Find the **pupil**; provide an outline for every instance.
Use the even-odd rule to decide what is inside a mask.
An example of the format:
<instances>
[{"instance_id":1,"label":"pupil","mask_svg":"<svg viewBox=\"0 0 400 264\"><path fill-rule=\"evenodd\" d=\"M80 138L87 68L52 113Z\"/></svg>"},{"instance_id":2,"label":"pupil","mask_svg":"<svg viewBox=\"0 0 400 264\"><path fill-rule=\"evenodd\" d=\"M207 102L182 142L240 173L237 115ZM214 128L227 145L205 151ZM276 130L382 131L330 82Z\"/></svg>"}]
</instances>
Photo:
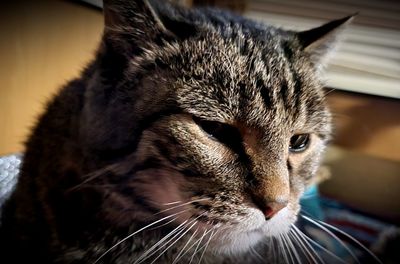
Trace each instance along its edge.
<instances>
[{"instance_id":1,"label":"pupil","mask_svg":"<svg viewBox=\"0 0 400 264\"><path fill-rule=\"evenodd\" d=\"M299 152L303 151L307 147L309 140L309 135L307 134L299 134L301 135L296 135L291 138L290 143L289 150L293 152Z\"/></svg>"},{"instance_id":2,"label":"pupil","mask_svg":"<svg viewBox=\"0 0 400 264\"><path fill-rule=\"evenodd\" d=\"M217 137L221 134L222 127L219 123L213 122L203 121L202 123L202 127L206 132L212 136Z\"/></svg>"}]
</instances>

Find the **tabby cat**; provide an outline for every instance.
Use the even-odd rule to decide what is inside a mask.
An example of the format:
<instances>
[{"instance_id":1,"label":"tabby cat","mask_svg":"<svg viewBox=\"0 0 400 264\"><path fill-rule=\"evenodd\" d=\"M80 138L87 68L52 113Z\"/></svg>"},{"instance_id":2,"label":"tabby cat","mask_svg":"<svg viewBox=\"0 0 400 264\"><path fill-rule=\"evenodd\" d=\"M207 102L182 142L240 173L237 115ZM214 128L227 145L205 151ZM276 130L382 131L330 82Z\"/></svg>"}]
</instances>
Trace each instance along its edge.
<instances>
[{"instance_id":1,"label":"tabby cat","mask_svg":"<svg viewBox=\"0 0 400 264\"><path fill-rule=\"evenodd\" d=\"M78 79L71 81L51 100L29 138L17 187L3 209L0 235L1 263L206 263L282 263L288 260L276 240L289 232L296 220L299 209L299 198L313 179L331 131L330 114L325 104L320 73L339 32L351 17L336 20L317 28L301 32L289 31L255 22L230 13L208 8L189 10L162 1L128 0L105 0L104 4L105 26L103 37L95 58Z\"/></svg>"}]
</instances>

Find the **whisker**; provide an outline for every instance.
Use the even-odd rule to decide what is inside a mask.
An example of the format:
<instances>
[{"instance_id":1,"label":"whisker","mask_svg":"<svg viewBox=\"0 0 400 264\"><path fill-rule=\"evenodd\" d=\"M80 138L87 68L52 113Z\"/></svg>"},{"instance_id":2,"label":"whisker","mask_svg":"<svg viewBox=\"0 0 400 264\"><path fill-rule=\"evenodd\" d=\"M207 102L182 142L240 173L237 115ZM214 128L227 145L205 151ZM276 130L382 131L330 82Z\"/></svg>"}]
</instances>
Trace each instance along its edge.
<instances>
[{"instance_id":1,"label":"whisker","mask_svg":"<svg viewBox=\"0 0 400 264\"><path fill-rule=\"evenodd\" d=\"M171 205L179 203L182 203L182 201L175 201L173 202L165 203L162 205Z\"/></svg>"},{"instance_id":2,"label":"whisker","mask_svg":"<svg viewBox=\"0 0 400 264\"><path fill-rule=\"evenodd\" d=\"M188 240L184 246L175 258L172 264L176 264L184 254L188 253L186 252L182 255L183 252L189 244L196 234L198 230L198 227Z\"/></svg>"},{"instance_id":3,"label":"whisker","mask_svg":"<svg viewBox=\"0 0 400 264\"><path fill-rule=\"evenodd\" d=\"M217 231L213 230L211 233L209 238L206 243L203 251L200 257L198 264L201 264L201 262L203 258L209 244L211 240L215 235L218 231L217 229Z\"/></svg>"},{"instance_id":4,"label":"whisker","mask_svg":"<svg viewBox=\"0 0 400 264\"><path fill-rule=\"evenodd\" d=\"M254 256L255 255L258 259L263 260L264 260L261 256L256 250L256 248L255 250L252 246L250 249L250 250Z\"/></svg>"},{"instance_id":5,"label":"whisker","mask_svg":"<svg viewBox=\"0 0 400 264\"><path fill-rule=\"evenodd\" d=\"M176 243L187 233L197 224L196 220L201 216L201 215L199 216L195 219L190 222L190 223L194 223L191 226L172 243L157 256L150 264L154 263L157 259L161 257L164 253ZM168 241L166 244L169 243ZM172 237L171 241L173 239Z\"/></svg>"},{"instance_id":6,"label":"whisker","mask_svg":"<svg viewBox=\"0 0 400 264\"><path fill-rule=\"evenodd\" d=\"M312 251L316 257L321 261L319 262L325 263L323 260L309 243L305 240L303 242L302 238L304 239L302 236L303 235L301 231L296 226L292 224L293 229L291 229L293 232L293 236L298 240L300 244L308 254L308 256L310 256L314 263L318 263L318 261L316 260L311 252ZM307 258L307 254L305 254ZM311 250L311 251L309 250L310 248Z\"/></svg>"},{"instance_id":7,"label":"whisker","mask_svg":"<svg viewBox=\"0 0 400 264\"><path fill-rule=\"evenodd\" d=\"M282 241L282 237L279 235L277 238L279 246L281 246L277 248L280 249L281 254L282 253L286 263L288 264L290 263L289 261L288 254L285 249L284 245Z\"/></svg>"},{"instance_id":8,"label":"whisker","mask_svg":"<svg viewBox=\"0 0 400 264\"><path fill-rule=\"evenodd\" d=\"M327 227L332 229L337 232L343 235L348 238L355 243L364 250L379 263L382 264L383 264L379 258L372 252L360 242L355 238L347 233L341 230L336 227L322 221L318 220L315 220L319 223Z\"/></svg>"},{"instance_id":9,"label":"whisker","mask_svg":"<svg viewBox=\"0 0 400 264\"><path fill-rule=\"evenodd\" d=\"M291 263L295 263L295 259L292 248L289 246L288 241L287 241L285 236L284 235L283 233L282 235L283 241L285 245L288 250L289 256L291 260Z\"/></svg>"},{"instance_id":10,"label":"whisker","mask_svg":"<svg viewBox=\"0 0 400 264\"><path fill-rule=\"evenodd\" d=\"M299 233L303 238L307 240L314 245L325 252L329 255L336 259L342 263L346 264L348 263L336 255L332 252L322 246L313 240L305 234L303 233ZM299 231L301 232L300 229Z\"/></svg>"},{"instance_id":11,"label":"whisker","mask_svg":"<svg viewBox=\"0 0 400 264\"><path fill-rule=\"evenodd\" d=\"M308 194L306 195L300 196L302 197L299 199L304 200L315 198L319 196L316 194Z\"/></svg>"},{"instance_id":12,"label":"whisker","mask_svg":"<svg viewBox=\"0 0 400 264\"><path fill-rule=\"evenodd\" d=\"M200 198L202 199L198 199L191 201L178 205L170 207L166 209L160 211L155 214L156 215L173 209L183 206L193 203L203 201L210 200L210 198Z\"/></svg>"},{"instance_id":13,"label":"whisker","mask_svg":"<svg viewBox=\"0 0 400 264\"><path fill-rule=\"evenodd\" d=\"M71 192L76 190L82 187L89 182L101 176L105 175L110 172L117 169L122 165L118 163L116 164L114 164L106 166L93 172L91 172L81 177L86 178L86 179L80 183L73 187L67 190L67 192Z\"/></svg>"},{"instance_id":14,"label":"whisker","mask_svg":"<svg viewBox=\"0 0 400 264\"><path fill-rule=\"evenodd\" d=\"M323 96L325 97L331 93L337 90L334 88L330 88L330 90L329 91L325 91L324 89L324 93Z\"/></svg>"},{"instance_id":15,"label":"whisker","mask_svg":"<svg viewBox=\"0 0 400 264\"><path fill-rule=\"evenodd\" d=\"M292 242L290 238L287 234L284 234L285 239L286 238L288 244L292 249L292 253L293 251L294 256L298 262L299 263L301 264L301 260L296 248Z\"/></svg>"},{"instance_id":16,"label":"whisker","mask_svg":"<svg viewBox=\"0 0 400 264\"><path fill-rule=\"evenodd\" d=\"M317 226L323 230L328 234L330 235L338 242L343 246L355 260L356 262L360 264L360 263L357 257L349 247L342 241L332 232L328 229L316 221L304 215L299 215L302 217L311 223L312 223Z\"/></svg>"},{"instance_id":17,"label":"whisker","mask_svg":"<svg viewBox=\"0 0 400 264\"><path fill-rule=\"evenodd\" d=\"M198 242L195 243L197 244L195 249L193 253L189 262L189 264L191 264L193 261L194 257L198 251L200 245L207 232L207 230L205 230L203 234L198 241Z\"/></svg>"},{"instance_id":18,"label":"whisker","mask_svg":"<svg viewBox=\"0 0 400 264\"><path fill-rule=\"evenodd\" d=\"M207 231L206 229L202 236L202 237L195 241L176 261L175 263L181 258L185 255L197 244L196 249L193 254L192 257L194 256L200 243L202 238L209 233L212 229L211 227L211 229ZM189 244L189 240L185 246ZM198 231L198 229L195 230ZM200 250L202 249L201 247Z\"/></svg>"},{"instance_id":19,"label":"whisker","mask_svg":"<svg viewBox=\"0 0 400 264\"><path fill-rule=\"evenodd\" d=\"M295 263L294 257L292 253L292 249L289 246L287 242L285 236L284 238L283 234L281 235L283 243L286 248L291 261L290 263Z\"/></svg>"},{"instance_id":20,"label":"whisker","mask_svg":"<svg viewBox=\"0 0 400 264\"><path fill-rule=\"evenodd\" d=\"M271 243L270 243L272 251L273 259L273 260L277 259L277 254L276 249L275 245L276 247L275 239L273 236L270 240Z\"/></svg>"},{"instance_id":21,"label":"whisker","mask_svg":"<svg viewBox=\"0 0 400 264\"><path fill-rule=\"evenodd\" d=\"M151 223L127 236L118 242L103 253L94 263L95 264L99 262L101 258L102 258L111 251L124 242L135 235L154 225L167 219L171 218L175 216L183 213L188 210L183 210L183 211L169 215Z\"/></svg>"},{"instance_id":22,"label":"whisker","mask_svg":"<svg viewBox=\"0 0 400 264\"><path fill-rule=\"evenodd\" d=\"M67 192L73 192L81 188L86 184L91 181L101 176L107 170L102 171L98 172L98 171L88 174L89 178L87 178L82 182L71 188L67 189Z\"/></svg>"},{"instance_id":23,"label":"whisker","mask_svg":"<svg viewBox=\"0 0 400 264\"><path fill-rule=\"evenodd\" d=\"M155 249L166 240L170 237L174 235L176 232L179 236L179 231L182 230L184 230L184 225L189 221L187 220L186 220L183 222L166 235L142 254L134 263L135 264L136 264L140 263L153 255L159 250L162 248L160 248L156 250L153 249Z\"/></svg>"},{"instance_id":24,"label":"whisker","mask_svg":"<svg viewBox=\"0 0 400 264\"><path fill-rule=\"evenodd\" d=\"M288 234L290 238L294 240L294 241L300 245L299 247L302 253L302 255L304 255L307 259L307 263L317 263L316 261L312 262L312 259L310 259L309 255L302 244L302 241L298 241L300 240L295 236L294 237L293 233L292 229L291 229L289 234Z\"/></svg>"},{"instance_id":25,"label":"whisker","mask_svg":"<svg viewBox=\"0 0 400 264\"><path fill-rule=\"evenodd\" d=\"M173 219L168 221L169 222L164 223L148 229L150 232L150 230L154 230L167 225L173 222L179 218L177 217Z\"/></svg>"}]
</instances>

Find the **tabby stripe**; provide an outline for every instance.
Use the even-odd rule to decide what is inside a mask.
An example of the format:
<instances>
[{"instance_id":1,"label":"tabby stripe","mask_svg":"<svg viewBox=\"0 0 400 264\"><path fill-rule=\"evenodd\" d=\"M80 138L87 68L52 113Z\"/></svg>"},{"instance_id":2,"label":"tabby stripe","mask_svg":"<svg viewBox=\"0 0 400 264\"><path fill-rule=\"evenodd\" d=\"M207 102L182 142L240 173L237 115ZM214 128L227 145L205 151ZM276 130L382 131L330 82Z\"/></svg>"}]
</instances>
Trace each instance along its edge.
<instances>
[{"instance_id":1,"label":"tabby stripe","mask_svg":"<svg viewBox=\"0 0 400 264\"><path fill-rule=\"evenodd\" d=\"M296 72L294 71L293 70L293 75L295 83L294 89L294 93L296 96L296 102L295 109L302 109L301 105L302 103L301 97L302 89L302 85L303 85L300 78Z\"/></svg>"},{"instance_id":2,"label":"tabby stripe","mask_svg":"<svg viewBox=\"0 0 400 264\"><path fill-rule=\"evenodd\" d=\"M297 72L294 68L293 66L294 58L294 52L289 43L285 41L282 45L283 49L283 53L285 57L287 60L289 69L291 74L292 74L292 78L294 85L294 87L292 93L292 98L291 98L287 100L285 105L286 107L290 107L289 102L292 102L294 98L296 98L295 103L295 105L291 105L292 109L297 111L293 112L296 114L299 114L297 110L302 108L301 107L301 97L302 87L303 85L300 77ZM288 87L287 83L286 82L286 87L281 87L280 93L281 91L282 96L289 96L289 89L292 87ZM286 90L288 91L283 91L284 88L288 89ZM285 98L287 97L282 97Z\"/></svg>"},{"instance_id":3,"label":"tabby stripe","mask_svg":"<svg viewBox=\"0 0 400 264\"><path fill-rule=\"evenodd\" d=\"M279 93L283 101L285 108L289 108L290 107L290 103L292 99L293 98L289 98L289 89L288 84L286 80L283 80L283 81L280 87Z\"/></svg>"},{"instance_id":4,"label":"tabby stripe","mask_svg":"<svg viewBox=\"0 0 400 264\"><path fill-rule=\"evenodd\" d=\"M287 160L287 167L289 174L291 174L293 170L293 168L289 160Z\"/></svg>"},{"instance_id":5,"label":"tabby stripe","mask_svg":"<svg viewBox=\"0 0 400 264\"><path fill-rule=\"evenodd\" d=\"M257 74L256 79L256 87L259 89L261 97L262 98L266 108L269 109L273 104L270 93L270 88L269 90L267 86L266 88L265 82L262 77L261 74Z\"/></svg>"}]
</instances>

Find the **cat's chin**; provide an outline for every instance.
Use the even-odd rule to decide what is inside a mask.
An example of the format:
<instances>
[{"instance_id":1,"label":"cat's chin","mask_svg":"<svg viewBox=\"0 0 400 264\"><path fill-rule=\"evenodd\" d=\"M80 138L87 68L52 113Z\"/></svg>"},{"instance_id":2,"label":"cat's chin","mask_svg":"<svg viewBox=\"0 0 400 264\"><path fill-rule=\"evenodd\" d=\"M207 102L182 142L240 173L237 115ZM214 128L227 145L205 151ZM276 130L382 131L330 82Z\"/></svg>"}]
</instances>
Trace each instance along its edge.
<instances>
[{"instance_id":1,"label":"cat's chin","mask_svg":"<svg viewBox=\"0 0 400 264\"><path fill-rule=\"evenodd\" d=\"M258 244L272 237L276 237L282 234L287 234L290 230L291 226L295 221L297 217L286 208L285 208L271 219L267 221L259 210L255 210L251 212L248 218L244 220L234 227L227 229L221 230L220 234L212 242L214 251L220 254L233 255L244 253L253 248Z\"/></svg>"}]
</instances>

